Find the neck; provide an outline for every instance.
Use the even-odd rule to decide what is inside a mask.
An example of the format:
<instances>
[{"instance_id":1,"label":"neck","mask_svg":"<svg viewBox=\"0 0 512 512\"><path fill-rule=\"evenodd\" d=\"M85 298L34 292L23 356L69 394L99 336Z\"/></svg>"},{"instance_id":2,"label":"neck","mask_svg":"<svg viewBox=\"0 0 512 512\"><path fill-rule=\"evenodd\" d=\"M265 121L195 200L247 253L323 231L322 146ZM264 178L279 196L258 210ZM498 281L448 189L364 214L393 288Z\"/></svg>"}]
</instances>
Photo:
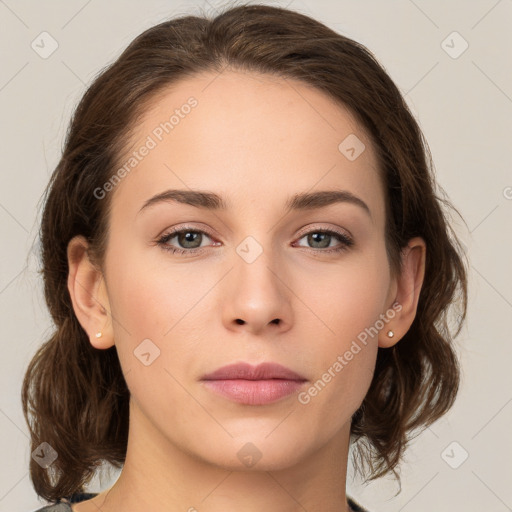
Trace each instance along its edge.
<instances>
[{"instance_id":1,"label":"neck","mask_svg":"<svg viewBox=\"0 0 512 512\"><path fill-rule=\"evenodd\" d=\"M154 512L172 512L176 511L199 512L222 512L240 510L247 512L302 512L306 510L321 510L325 512L349 512L345 490L350 422L329 441L307 454L296 463L288 464L284 461L263 465L264 457L252 467L240 471L240 460L234 467L215 465L177 446L152 425L131 399L130 408L130 426L126 460L121 474L113 487L94 498L94 509L101 507L102 512L150 510ZM74 512L88 512L85 501L83 506L73 506ZM233 445L239 448L246 443L233 440Z\"/></svg>"}]
</instances>

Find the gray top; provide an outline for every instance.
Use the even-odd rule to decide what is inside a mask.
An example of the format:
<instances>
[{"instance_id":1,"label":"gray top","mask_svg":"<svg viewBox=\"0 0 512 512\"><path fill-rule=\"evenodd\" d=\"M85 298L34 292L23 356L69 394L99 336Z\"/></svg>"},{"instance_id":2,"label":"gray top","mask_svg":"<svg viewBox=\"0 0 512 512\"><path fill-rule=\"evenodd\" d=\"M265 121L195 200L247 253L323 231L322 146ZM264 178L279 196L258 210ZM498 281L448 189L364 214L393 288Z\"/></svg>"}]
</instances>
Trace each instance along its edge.
<instances>
[{"instance_id":1,"label":"gray top","mask_svg":"<svg viewBox=\"0 0 512 512\"><path fill-rule=\"evenodd\" d=\"M68 501L62 501L58 503L47 505L33 512L72 512L71 504L90 499L97 495L97 493L75 493L69 497L63 498Z\"/></svg>"},{"instance_id":2,"label":"gray top","mask_svg":"<svg viewBox=\"0 0 512 512\"><path fill-rule=\"evenodd\" d=\"M97 493L78 493L73 495L69 498L69 503L64 501L51 505L46 506L33 512L72 512L71 504L90 499L97 495ZM351 497L347 496L347 500L349 505L354 512L369 512L354 501Z\"/></svg>"},{"instance_id":3,"label":"gray top","mask_svg":"<svg viewBox=\"0 0 512 512\"><path fill-rule=\"evenodd\" d=\"M36 510L35 512L68 512L72 511L70 504L63 502L53 505L49 505L42 508Z\"/></svg>"}]
</instances>

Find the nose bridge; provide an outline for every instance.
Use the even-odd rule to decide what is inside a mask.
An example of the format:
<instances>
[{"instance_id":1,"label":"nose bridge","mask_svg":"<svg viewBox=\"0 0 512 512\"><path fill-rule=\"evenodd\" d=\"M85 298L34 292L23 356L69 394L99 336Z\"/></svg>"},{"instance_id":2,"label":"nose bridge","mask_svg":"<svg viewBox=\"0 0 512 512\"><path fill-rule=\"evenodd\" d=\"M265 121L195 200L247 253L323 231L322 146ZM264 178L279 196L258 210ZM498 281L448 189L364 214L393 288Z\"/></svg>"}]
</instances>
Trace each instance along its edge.
<instances>
[{"instance_id":1,"label":"nose bridge","mask_svg":"<svg viewBox=\"0 0 512 512\"><path fill-rule=\"evenodd\" d=\"M284 285L286 279L282 272L281 258L278 251L273 251L271 238L267 233L259 237L261 242L254 237L249 236L242 240L235 249L234 260L234 266L231 278L230 292L225 298L225 319L229 325L245 325L252 330L259 330L268 325L288 325L291 321L291 314L288 288Z\"/></svg>"},{"instance_id":2,"label":"nose bridge","mask_svg":"<svg viewBox=\"0 0 512 512\"><path fill-rule=\"evenodd\" d=\"M270 237L266 237L262 243L258 242L254 237L250 236L245 239L237 246L236 251L234 278L240 295L247 295L251 296L254 302L264 299L268 302L277 296L282 294L282 284L279 278L279 262L278 254L272 250Z\"/></svg>"}]
</instances>

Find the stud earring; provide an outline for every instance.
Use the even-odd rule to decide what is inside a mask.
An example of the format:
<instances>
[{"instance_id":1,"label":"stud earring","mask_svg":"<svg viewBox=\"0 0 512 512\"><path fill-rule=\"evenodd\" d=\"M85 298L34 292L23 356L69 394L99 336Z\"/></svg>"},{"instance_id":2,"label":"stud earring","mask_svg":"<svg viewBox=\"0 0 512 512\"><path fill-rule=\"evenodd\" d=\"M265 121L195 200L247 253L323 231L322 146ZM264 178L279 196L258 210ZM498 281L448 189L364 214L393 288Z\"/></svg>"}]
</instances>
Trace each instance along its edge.
<instances>
[{"instance_id":1,"label":"stud earring","mask_svg":"<svg viewBox=\"0 0 512 512\"><path fill-rule=\"evenodd\" d=\"M97 332L95 336L97 337L95 338L101 338L102 336L102 332L100 331L98 332Z\"/></svg>"},{"instance_id":2,"label":"stud earring","mask_svg":"<svg viewBox=\"0 0 512 512\"><path fill-rule=\"evenodd\" d=\"M390 330L390 331L387 332L387 336L390 338L392 338L394 336L394 332Z\"/></svg>"}]
</instances>

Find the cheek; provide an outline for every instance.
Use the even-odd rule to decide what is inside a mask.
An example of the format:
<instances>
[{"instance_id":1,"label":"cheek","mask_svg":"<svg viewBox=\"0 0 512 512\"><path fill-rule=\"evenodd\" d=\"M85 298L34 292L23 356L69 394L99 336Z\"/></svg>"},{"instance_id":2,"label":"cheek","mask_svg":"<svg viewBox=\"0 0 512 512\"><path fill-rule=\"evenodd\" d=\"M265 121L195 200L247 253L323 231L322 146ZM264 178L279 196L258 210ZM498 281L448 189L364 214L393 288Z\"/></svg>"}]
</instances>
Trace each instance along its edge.
<instances>
[{"instance_id":1,"label":"cheek","mask_svg":"<svg viewBox=\"0 0 512 512\"><path fill-rule=\"evenodd\" d=\"M172 395L173 381L169 374L175 375L181 382L181 374L190 374L192 363L200 348L201 340L197 330L203 322L204 302L200 299L207 294L214 281L204 274L193 269L194 265L178 265L170 266L165 258L160 257L158 262L152 261L142 251L130 250L129 244L116 246L112 242L112 250L106 258L109 297L113 320L114 338L119 359L128 385L137 396L137 389L159 389L158 396ZM144 367L144 357L151 363Z\"/></svg>"},{"instance_id":2,"label":"cheek","mask_svg":"<svg viewBox=\"0 0 512 512\"><path fill-rule=\"evenodd\" d=\"M194 270L193 265L169 265L161 256L156 263L141 251L132 251L114 251L110 254L109 273L109 296L111 300L112 313L117 316L117 320L134 336L162 338L196 305L209 287L209 281L204 279L204 275ZM156 252L158 247L150 250Z\"/></svg>"},{"instance_id":3,"label":"cheek","mask_svg":"<svg viewBox=\"0 0 512 512\"><path fill-rule=\"evenodd\" d=\"M340 419L339 414L348 414L345 420L359 407L370 385L373 375L377 353L378 331L383 328L381 314L385 314L386 301L390 280L384 248L376 248L372 251L367 251L359 257L346 260L346 265L340 265L336 272L308 278L302 291L308 299L316 318L309 314L305 329L311 342L305 341L303 353L304 361L309 361L315 378L312 385L299 402L308 407L321 409L319 416L330 419L336 424ZM318 416L314 414L310 418Z\"/></svg>"},{"instance_id":4,"label":"cheek","mask_svg":"<svg viewBox=\"0 0 512 512\"><path fill-rule=\"evenodd\" d=\"M302 282L298 296L304 298L304 303L310 307L311 311L317 318L317 324L323 327L323 333L342 343L357 336L362 330L373 325L386 306L385 302L389 290L390 280L385 251L379 247L373 247L345 257L336 264L321 267L317 265L308 269L304 269L303 275L297 278L296 283Z\"/></svg>"},{"instance_id":5,"label":"cheek","mask_svg":"<svg viewBox=\"0 0 512 512\"><path fill-rule=\"evenodd\" d=\"M324 309L319 309L319 316L323 314L327 325L333 331L324 336L310 334L311 343L305 343L302 353L303 361L309 361L312 375L310 385L298 397L304 429L309 432L320 432L324 441L335 435L342 426L348 422L364 400L373 377L378 347L374 326L380 315L384 294L376 287L376 282L361 274L359 279L353 274L345 280L342 289L329 295L329 300L323 300Z\"/></svg>"},{"instance_id":6,"label":"cheek","mask_svg":"<svg viewBox=\"0 0 512 512\"><path fill-rule=\"evenodd\" d=\"M135 253L124 252L110 267L109 286L116 348L124 376L131 395L137 406L156 425L168 425L171 421L171 413L175 410L188 410L187 417L190 421L196 414L198 426L205 420L199 416L201 412L189 407L190 395L182 386L188 387L190 377L195 371L194 362L201 348L201 340L194 327L201 323L201 300L212 284L199 273L186 270L184 265L172 271L169 267L165 269L150 265ZM111 262L115 261L113 252Z\"/></svg>"}]
</instances>

